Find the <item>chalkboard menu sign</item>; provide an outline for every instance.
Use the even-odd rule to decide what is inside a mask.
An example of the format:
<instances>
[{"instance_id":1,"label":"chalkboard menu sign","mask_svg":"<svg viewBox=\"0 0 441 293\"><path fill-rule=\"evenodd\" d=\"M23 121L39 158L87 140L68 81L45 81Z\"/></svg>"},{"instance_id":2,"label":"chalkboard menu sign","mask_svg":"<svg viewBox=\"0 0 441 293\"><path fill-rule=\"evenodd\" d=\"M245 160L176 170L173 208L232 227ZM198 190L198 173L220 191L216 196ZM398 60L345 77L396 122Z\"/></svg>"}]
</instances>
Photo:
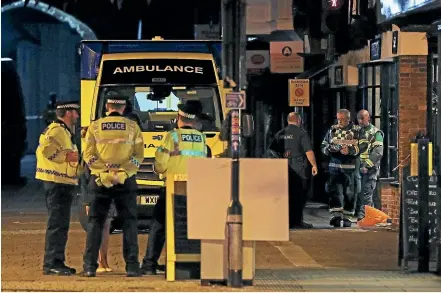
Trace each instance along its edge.
<instances>
[{"instance_id":1,"label":"chalkboard menu sign","mask_svg":"<svg viewBox=\"0 0 441 293\"><path fill-rule=\"evenodd\" d=\"M404 168L403 171L402 207L402 221L403 225L402 229L404 261L418 261L419 226L419 201L420 199L418 191L418 176L410 176L410 168ZM430 261L436 261L436 255L440 232L438 228L439 218L441 214L438 205L437 177L432 175L429 179L429 200L428 204L429 224L429 232L428 230L430 257Z\"/></svg>"},{"instance_id":2,"label":"chalkboard menu sign","mask_svg":"<svg viewBox=\"0 0 441 293\"><path fill-rule=\"evenodd\" d=\"M174 194L174 219L175 249L175 254L201 254L201 249L200 240L188 240L187 223L187 196Z\"/></svg>"}]
</instances>

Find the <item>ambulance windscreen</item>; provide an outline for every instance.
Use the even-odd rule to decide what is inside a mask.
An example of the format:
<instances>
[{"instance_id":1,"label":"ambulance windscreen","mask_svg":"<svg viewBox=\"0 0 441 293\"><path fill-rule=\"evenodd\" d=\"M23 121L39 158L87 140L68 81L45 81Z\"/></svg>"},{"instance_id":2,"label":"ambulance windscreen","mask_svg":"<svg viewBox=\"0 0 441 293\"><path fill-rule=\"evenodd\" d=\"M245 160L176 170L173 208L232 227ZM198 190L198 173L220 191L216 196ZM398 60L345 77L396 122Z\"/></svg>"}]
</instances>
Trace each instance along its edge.
<instances>
[{"instance_id":1,"label":"ambulance windscreen","mask_svg":"<svg viewBox=\"0 0 441 293\"><path fill-rule=\"evenodd\" d=\"M184 103L188 100L199 100L203 107L203 112L212 119L201 120L203 131L219 131L221 122L221 110L220 101L216 87L208 87L170 86L170 93L167 97L160 98L158 93L154 94L155 86L147 87L114 86L112 87L100 87L98 116L103 117L105 113L104 97L110 93L114 94L116 93L130 97L128 106L126 108L126 114L130 117L137 117L142 131L167 131L172 130L175 126L174 120L177 118L178 108L179 104ZM165 90L164 93L169 93Z\"/></svg>"}]
</instances>

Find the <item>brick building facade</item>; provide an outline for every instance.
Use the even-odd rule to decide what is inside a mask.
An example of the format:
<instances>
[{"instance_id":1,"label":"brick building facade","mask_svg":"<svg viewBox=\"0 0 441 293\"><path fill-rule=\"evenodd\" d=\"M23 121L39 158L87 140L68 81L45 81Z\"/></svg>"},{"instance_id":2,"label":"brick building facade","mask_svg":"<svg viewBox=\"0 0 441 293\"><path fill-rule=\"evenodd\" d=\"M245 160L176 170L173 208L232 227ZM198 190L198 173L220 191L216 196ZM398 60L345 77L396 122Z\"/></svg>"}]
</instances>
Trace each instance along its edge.
<instances>
[{"instance_id":1,"label":"brick building facade","mask_svg":"<svg viewBox=\"0 0 441 293\"><path fill-rule=\"evenodd\" d=\"M377 190L381 204L381 210L390 216L394 223L398 224L400 212L401 176L403 167L409 164L411 139L419 132L427 133L427 94L428 76L427 71L428 49L425 33L407 32L400 32L399 28L394 26L393 30L383 33L379 38L372 40L368 46L361 50L349 52L339 58L335 64L329 70L330 83L331 87L357 87L358 94L357 99L364 101L357 102L357 110L364 108L370 111L373 124L382 129L385 134L385 142L382 168ZM342 67L343 77L343 85L335 85L335 67ZM397 45L394 49L393 40L394 36ZM378 49L373 48L374 41Z\"/></svg>"}]
</instances>

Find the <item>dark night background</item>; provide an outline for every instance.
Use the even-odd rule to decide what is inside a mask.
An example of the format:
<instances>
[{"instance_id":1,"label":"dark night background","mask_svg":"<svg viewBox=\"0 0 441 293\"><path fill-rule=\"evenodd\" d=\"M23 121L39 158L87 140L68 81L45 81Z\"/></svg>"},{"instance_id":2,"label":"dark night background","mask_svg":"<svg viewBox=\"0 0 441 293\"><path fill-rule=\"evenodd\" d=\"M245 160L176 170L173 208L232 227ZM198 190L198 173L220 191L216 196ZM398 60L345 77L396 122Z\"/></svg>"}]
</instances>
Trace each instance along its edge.
<instances>
[{"instance_id":1,"label":"dark night background","mask_svg":"<svg viewBox=\"0 0 441 293\"><path fill-rule=\"evenodd\" d=\"M221 0L188 0L184 1L180 0L124 0L120 9L118 8L117 1L105 0L47 0L42 2L52 5L74 16L89 26L96 34L99 39L136 39L137 35L139 19L142 19L143 25L143 39L150 39L155 36L161 36L167 39L193 39L193 25L196 23L209 23L211 19L214 23L218 23L220 14ZM8 0L1 2L2 6L16 1Z\"/></svg>"}]
</instances>

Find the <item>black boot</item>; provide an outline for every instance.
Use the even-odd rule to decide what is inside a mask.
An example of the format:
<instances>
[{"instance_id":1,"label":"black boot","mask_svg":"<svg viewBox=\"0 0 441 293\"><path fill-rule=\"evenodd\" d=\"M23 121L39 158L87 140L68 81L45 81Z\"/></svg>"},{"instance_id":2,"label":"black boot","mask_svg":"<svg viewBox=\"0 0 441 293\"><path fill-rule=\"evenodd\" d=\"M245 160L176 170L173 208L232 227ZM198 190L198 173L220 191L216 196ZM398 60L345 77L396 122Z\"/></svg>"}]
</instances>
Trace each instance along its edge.
<instances>
[{"instance_id":1,"label":"black boot","mask_svg":"<svg viewBox=\"0 0 441 293\"><path fill-rule=\"evenodd\" d=\"M330 221L330 225L337 228L341 227L342 218L340 217L333 217Z\"/></svg>"},{"instance_id":2,"label":"black boot","mask_svg":"<svg viewBox=\"0 0 441 293\"><path fill-rule=\"evenodd\" d=\"M349 219L343 219L343 227L351 227L352 223Z\"/></svg>"}]
</instances>

